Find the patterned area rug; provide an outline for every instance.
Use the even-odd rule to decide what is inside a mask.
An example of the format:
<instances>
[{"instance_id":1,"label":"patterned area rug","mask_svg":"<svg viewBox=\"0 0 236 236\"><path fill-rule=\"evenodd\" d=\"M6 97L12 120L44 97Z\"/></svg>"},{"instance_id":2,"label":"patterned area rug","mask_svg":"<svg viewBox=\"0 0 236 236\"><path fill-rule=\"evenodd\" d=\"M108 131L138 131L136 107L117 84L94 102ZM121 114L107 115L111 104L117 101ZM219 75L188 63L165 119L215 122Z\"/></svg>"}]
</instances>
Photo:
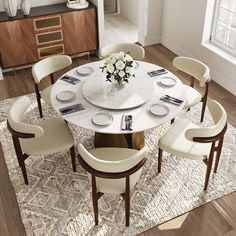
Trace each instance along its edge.
<instances>
[{"instance_id":1,"label":"patterned area rug","mask_svg":"<svg viewBox=\"0 0 236 236\"><path fill-rule=\"evenodd\" d=\"M70 154L65 152L47 156L37 156L26 159L27 170L30 184L26 186L23 181L22 173L18 165L11 137L6 128L6 112L12 100L8 99L0 102L0 117L1 141L12 184L15 190L25 228L28 235L68 235L72 236L85 235L135 235L186 212L192 209L236 190L236 165L235 161L236 153L236 130L229 124L226 135L218 173L211 175L208 191L204 193L203 189L206 167L202 161L193 161L177 158L164 152L162 174L157 174L157 145L159 136L168 128L169 124L145 132L146 144L149 148L148 159L144 167L141 178L131 195L131 218L130 227L125 227L124 202L120 195L104 195L99 201L99 226L94 226L93 210L90 185L85 172L77 162L77 173L72 173ZM70 125L77 145L80 141L90 150L93 146L93 132ZM25 119L37 123L39 119L37 106L34 95L29 95L32 102L31 106L26 115ZM180 116L185 118L190 117L194 123L199 123L200 106L196 106L189 112L183 112ZM44 105L44 113L46 117L56 115L51 108ZM211 125L211 119L207 111L204 125Z\"/></svg>"}]
</instances>

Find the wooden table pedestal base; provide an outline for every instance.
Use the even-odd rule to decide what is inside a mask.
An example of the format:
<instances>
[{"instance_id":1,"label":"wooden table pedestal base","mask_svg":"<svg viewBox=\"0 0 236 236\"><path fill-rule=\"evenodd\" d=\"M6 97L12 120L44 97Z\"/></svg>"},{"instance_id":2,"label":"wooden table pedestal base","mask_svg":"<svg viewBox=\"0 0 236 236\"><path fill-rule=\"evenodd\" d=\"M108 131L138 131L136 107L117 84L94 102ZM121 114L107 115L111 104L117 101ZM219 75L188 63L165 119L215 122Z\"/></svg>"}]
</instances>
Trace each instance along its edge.
<instances>
[{"instance_id":1,"label":"wooden table pedestal base","mask_svg":"<svg viewBox=\"0 0 236 236\"><path fill-rule=\"evenodd\" d=\"M144 132L140 132L128 134L107 134L95 132L95 138L94 145L95 143L95 148L104 147L113 147L130 148L140 150L145 144L144 136Z\"/></svg>"}]
</instances>

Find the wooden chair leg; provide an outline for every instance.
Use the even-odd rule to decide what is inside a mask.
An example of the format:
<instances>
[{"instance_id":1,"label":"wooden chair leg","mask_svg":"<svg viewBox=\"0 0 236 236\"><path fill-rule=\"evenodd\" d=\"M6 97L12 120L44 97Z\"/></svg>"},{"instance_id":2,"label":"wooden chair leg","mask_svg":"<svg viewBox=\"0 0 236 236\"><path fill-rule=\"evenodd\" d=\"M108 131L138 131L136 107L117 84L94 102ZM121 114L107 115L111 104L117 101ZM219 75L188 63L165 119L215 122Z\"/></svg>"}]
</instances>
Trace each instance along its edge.
<instances>
[{"instance_id":1,"label":"wooden chair leg","mask_svg":"<svg viewBox=\"0 0 236 236\"><path fill-rule=\"evenodd\" d=\"M219 162L221 154L223 142L223 136L222 139L219 141L218 148L215 161L214 172L215 174L217 171Z\"/></svg>"},{"instance_id":2,"label":"wooden chair leg","mask_svg":"<svg viewBox=\"0 0 236 236\"><path fill-rule=\"evenodd\" d=\"M98 225L98 202L97 193L96 182L95 177L96 176L92 175L92 195L93 203L94 213L95 225Z\"/></svg>"},{"instance_id":3,"label":"wooden chair leg","mask_svg":"<svg viewBox=\"0 0 236 236\"><path fill-rule=\"evenodd\" d=\"M208 184L211 171L213 160L214 156L215 142L213 142L210 153L209 159L207 163L206 177L205 178L204 190L208 190L207 189Z\"/></svg>"},{"instance_id":4,"label":"wooden chair leg","mask_svg":"<svg viewBox=\"0 0 236 236\"><path fill-rule=\"evenodd\" d=\"M42 107L41 102L41 98L40 97L36 95L38 106L40 118L43 118Z\"/></svg>"},{"instance_id":5,"label":"wooden chair leg","mask_svg":"<svg viewBox=\"0 0 236 236\"><path fill-rule=\"evenodd\" d=\"M21 161L20 168L21 166L21 169L24 179L25 184L28 185L29 184L27 174L25 165L24 161Z\"/></svg>"},{"instance_id":6,"label":"wooden chair leg","mask_svg":"<svg viewBox=\"0 0 236 236\"><path fill-rule=\"evenodd\" d=\"M209 82L206 82L205 90L204 95L201 100L202 102L202 109L200 122L203 122L204 118L205 111L207 103L207 99L209 87Z\"/></svg>"},{"instance_id":7,"label":"wooden chair leg","mask_svg":"<svg viewBox=\"0 0 236 236\"><path fill-rule=\"evenodd\" d=\"M130 210L130 181L129 177L130 176L126 177L126 182L125 197L125 210L126 222L126 226L129 226Z\"/></svg>"},{"instance_id":8,"label":"wooden chair leg","mask_svg":"<svg viewBox=\"0 0 236 236\"><path fill-rule=\"evenodd\" d=\"M158 154L158 173L161 173L161 167L162 161L163 151L160 147L159 149Z\"/></svg>"},{"instance_id":9,"label":"wooden chair leg","mask_svg":"<svg viewBox=\"0 0 236 236\"><path fill-rule=\"evenodd\" d=\"M70 149L71 157L73 171L76 172L76 164L75 149L73 145Z\"/></svg>"},{"instance_id":10,"label":"wooden chair leg","mask_svg":"<svg viewBox=\"0 0 236 236\"><path fill-rule=\"evenodd\" d=\"M202 106L201 117L200 122L203 122L204 118L205 111L207 102L207 100L204 100L202 104Z\"/></svg>"},{"instance_id":11,"label":"wooden chair leg","mask_svg":"<svg viewBox=\"0 0 236 236\"><path fill-rule=\"evenodd\" d=\"M13 136L12 135L13 141L13 142L17 158L19 166L20 166L23 176L25 184L28 185L28 179L25 165L24 160L29 156L25 154L23 154L20 144L19 139Z\"/></svg>"},{"instance_id":12,"label":"wooden chair leg","mask_svg":"<svg viewBox=\"0 0 236 236\"><path fill-rule=\"evenodd\" d=\"M40 117L41 119L43 117L42 108L41 101L41 97L39 91L38 85L35 83L35 85L36 97L38 106Z\"/></svg>"}]
</instances>

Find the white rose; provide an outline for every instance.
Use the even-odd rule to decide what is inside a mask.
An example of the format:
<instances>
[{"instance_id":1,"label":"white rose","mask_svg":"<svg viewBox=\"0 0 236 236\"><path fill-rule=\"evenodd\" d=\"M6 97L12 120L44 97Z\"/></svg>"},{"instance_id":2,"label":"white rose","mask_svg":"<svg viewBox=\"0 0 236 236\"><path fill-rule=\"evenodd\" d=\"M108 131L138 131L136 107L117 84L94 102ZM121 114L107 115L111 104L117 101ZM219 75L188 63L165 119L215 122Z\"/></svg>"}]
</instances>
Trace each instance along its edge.
<instances>
[{"instance_id":1,"label":"white rose","mask_svg":"<svg viewBox=\"0 0 236 236\"><path fill-rule=\"evenodd\" d=\"M117 60L115 57L112 57L110 61L111 64L115 64Z\"/></svg>"},{"instance_id":2,"label":"white rose","mask_svg":"<svg viewBox=\"0 0 236 236\"><path fill-rule=\"evenodd\" d=\"M125 76L125 72L124 71L120 71L119 74L120 77L124 77Z\"/></svg>"},{"instance_id":3,"label":"white rose","mask_svg":"<svg viewBox=\"0 0 236 236\"><path fill-rule=\"evenodd\" d=\"M125 53L121 51L121 52L118 53L117 58L121 60L124 58L125 54Z\"/></svg>"},{"instance_id":4,"label":"white rose","mask_svg":"<svg viewBox=\"0 0 236 236\"><path fill-rule=\"evenodd\" d=\"M118 56L118 53L114 53L109 56L112 58L116 58L117 60Z\"/></svg>"},{"instance_id":5,"label":"white rose","mask_svg":"<svg viewBox=\"0 0 236 236\"><path fill-rule=\"evenodd\" d=\"M133 74L133 67L128 67L130 66L126 67L125 71L127 72L125 73Z\"/></svg>"},{"instance_id":6,"label":"white rose","mask_svg":"<svg viewBox=\"0 0 236 236\"><path fill-rule=\"evenodd\" d=\"M125 68L125 64L120 60L118 60L115 65L117 66L115 67L119 70L123 70Z\"/></svg>"},{"instance_id":7,"label":"white rose","mask_svg":"<svg viewBox=\"0 0 236 236\"><path fill-rule=\"evenodd\" d=\"M119 70L115 70L114 73L114 74L118 74L119 72Z\"/></svg>"},{"instance_id":8,"label":"white rose","mask_svg":"<svg viewBox=\"0 0 236 236\"><path fill-rule=\"evenodd\" d=\"M110 56L106 58L105 61L106 64L110 64L112 59L112 57Z\"/></svg>"},{"instance_id":9,"label":"white rose","mask_svg":"<svg viewBox=\"0 0 236 236\"><path fill-rule=\"evenodd\" d=\"M125 54L127 55L125 56L127 61L133 61L133 59L129 54Z\"/></svg>"},{"instance_id":10,"label":"white rose","mask_svg":"<svg viewBox=\"0 0 236 236\"><path fill-rule=\"evenodd\" d=\"M109 73L113 73L115 68L114 67L112 64L108 64L107 66L107 70Z\"/></svg>"}]
</instances>

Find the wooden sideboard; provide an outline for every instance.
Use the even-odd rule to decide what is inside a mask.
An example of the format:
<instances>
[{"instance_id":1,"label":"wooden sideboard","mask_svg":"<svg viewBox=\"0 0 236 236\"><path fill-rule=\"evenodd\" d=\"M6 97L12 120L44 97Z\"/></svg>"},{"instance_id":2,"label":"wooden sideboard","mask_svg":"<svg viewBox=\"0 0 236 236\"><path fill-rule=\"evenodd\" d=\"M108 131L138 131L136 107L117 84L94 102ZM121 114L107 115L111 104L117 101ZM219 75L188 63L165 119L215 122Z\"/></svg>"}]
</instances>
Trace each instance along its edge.
<instances>
[{"instance_id":1,"label":"wooden sideboard","mask_svg":"<svg viewBox=\"0 0 236 236\"><path fill-rule=\"evenodd\" d=\"M19 9L15 17L8 17L5 12L0 12L0 61L2 68L10 68L34 63L41 59L51 55L62 54L72 55L87 52L92 52L96 51L98 47L97 32L97 23L96 8L91 2L88 8L79 10L74 10L67 8L65 4L58 4L32 8L29 16L24 16Z\"/></svg>"}]
</instances>

